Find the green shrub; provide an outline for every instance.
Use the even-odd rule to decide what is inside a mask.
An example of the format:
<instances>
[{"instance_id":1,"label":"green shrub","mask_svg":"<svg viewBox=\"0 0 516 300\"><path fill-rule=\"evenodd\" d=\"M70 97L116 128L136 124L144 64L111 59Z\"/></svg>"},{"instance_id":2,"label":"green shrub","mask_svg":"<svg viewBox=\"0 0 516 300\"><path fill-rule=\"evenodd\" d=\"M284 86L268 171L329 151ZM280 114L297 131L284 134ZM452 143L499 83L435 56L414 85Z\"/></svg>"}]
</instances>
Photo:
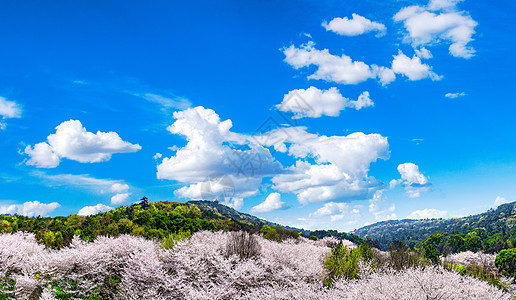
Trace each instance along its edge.
<instances>
[{"instance_id":1,"label":"green shrub","mask_svg":"<svg viewBox=\"0 0 516 300\"><path fill-rule=\"evenodd\" d=\"M423 256L434 264L437 265L438 265L442 262L440 262L439 253L435 246L426 243L422 243Z\"/></svg>"},{"instance_id":2,"label":"green shrub","mask_svg":"<svg viewBox=\"0 0 516 300\"><path fill-rule=\"evenodd\" d=\"M511 248L513 249L507 249L501 250L495 259L495 264L496 266L499 270L501 272L505 275L511 277L516 277L516 248Z\"/></svg>"},{"instance_id":3,"label":"green shrub","mask_svg":"<svg viewBox=\"0 0 516 300\"><path fill-rule=\"evenodd\" d=\"M173 248L173 247L177 241L183 241L191 238L191 231L184 231L180 230L180 231L176 233L172 233L163 239L162 243L165 249L169 249Z\"/></svg>"},{"instance_id":4,"label":"green shrub","mask_svg":"<svg viewBox=\"0 0 516 300\"><path fill-rule=\"evenodd\" d=\"M267 225L263 225L263 226L260 231L263 233L264 233L263 238L274 241L281 242L281 240L278 233L277 233L276 229L273 228Z\"/></svg>"},{"instance_id":5,"label":"green shrub","mask_svg":"<svg viewBox=\"0 0 516 300\"><path fill-rule=\"evenodd\" d=\"M324 286L329 287L333 286L334 282L340 278L351 279L359 279L359 268L358 263L360 260L364 261L368 261L374 258L374 254L371 248L365 243L351 250L347 247L343 245L342 241L341 241L332 247L330 254L329 253L324 262Z\"/></svg>"},{"instance_id":6,"label":"green shrub","mask_svg":"<svg viewBox=\"0 0 516 300\"><path fill-rule=\"evenodd\" d=\"M400 242L396 241L388 248L389 256L386 263L388 267L397 270L405 270L405 269L418 267L424 264L423 259L424 261L423 255L418 251L414 251L404 244Z\"/></svg>"}]
</instances>

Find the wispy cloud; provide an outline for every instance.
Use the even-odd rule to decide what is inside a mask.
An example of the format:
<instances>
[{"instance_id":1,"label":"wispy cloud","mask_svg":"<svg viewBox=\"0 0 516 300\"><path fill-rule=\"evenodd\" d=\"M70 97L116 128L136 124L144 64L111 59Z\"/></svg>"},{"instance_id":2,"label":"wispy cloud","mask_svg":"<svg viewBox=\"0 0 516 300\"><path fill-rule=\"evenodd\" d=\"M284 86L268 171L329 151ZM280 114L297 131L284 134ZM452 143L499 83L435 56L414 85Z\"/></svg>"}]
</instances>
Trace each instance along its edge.
<instances>
[{"instance_id":1,"label":"wispy cloud","mask_svg":"<svg viewBox=\"0 0 516 300\"><path fill-rule=\"evenodd\" d=\"M447 93L446 92L445 97L452 99L459 98L457 97L462 97L468 95L464 92L459 92L461 93Z\"/></svg>"},{"instance_id":2,"label":"wispy cloud","mask_svg":"<svg viewBox=\"0 0 516 300\"><path fill-rule=\"evenodd\" d=\"M160 105L165 110L184 110L192 107L192 103L187 99L183 97L173 95L169 96L165 96L151 93L131 93L135 96Z\"/></svg>"},{"instance_id":3,"label":"wispy cloud","mask_svg":"<svg viewBox=\"0 0 516 300\"><path fill-rule=\"evenodd\" d=\"M95 178L87 174L76 175L74 174L60 174L52 175L42 171L35 171L30 171L30 175L39 178L43 184L51 187L58 186L70 186L77 187L99 193L104 193L110 191L116 192L116 188L120 186L128 186L122 180L102 179Z\"/></svg>"}]
</instances>

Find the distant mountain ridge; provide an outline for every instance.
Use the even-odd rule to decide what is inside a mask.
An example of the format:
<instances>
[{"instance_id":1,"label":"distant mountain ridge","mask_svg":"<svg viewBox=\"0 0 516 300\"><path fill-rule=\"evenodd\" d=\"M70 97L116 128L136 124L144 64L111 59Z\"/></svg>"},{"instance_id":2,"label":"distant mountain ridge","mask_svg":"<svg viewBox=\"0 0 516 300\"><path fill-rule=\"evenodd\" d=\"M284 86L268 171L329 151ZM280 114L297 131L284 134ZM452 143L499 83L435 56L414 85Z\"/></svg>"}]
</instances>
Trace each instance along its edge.
<instances>
[{"instance_id":1,"label":"distant mountain ridge","mask_svg":"<svg viewBox=\"0 0 516 300\"><path fill-rule=\"evenodd\" d=\"M221 204L217 201L203 200L194 200L186 202L188 203L196 205L203 213L208 214L211 212L215 215L219 217L226 217L242 222L247 222L251 223L255 225L278 225L286 229L295 231L305 235L309 235L311 231L303 229L287 226L271 222L257 217L252 215L240 212L232 208L225 205Z\"/></svg>"},{"instance_id":2,"label":"distant mountain ridge","mask_svg":"<svg viewBox=\"0 0 516 300\"><path fill-rule=\"evenodd\" d=\"M461 218L437 219L427 219L415 220L409 219L384 221L365 226L350 232L363 238L370 237L379 241L383 249L387 248L390 244L396 240L407 244L411 241L421 241L425 239L436 232L464 235L473 231L483 238L487 238L496 234L507 235L513 232L516 225L516 202L499 205L496 209L491 209L486 212Z\"/></svg>"}]
</instances>

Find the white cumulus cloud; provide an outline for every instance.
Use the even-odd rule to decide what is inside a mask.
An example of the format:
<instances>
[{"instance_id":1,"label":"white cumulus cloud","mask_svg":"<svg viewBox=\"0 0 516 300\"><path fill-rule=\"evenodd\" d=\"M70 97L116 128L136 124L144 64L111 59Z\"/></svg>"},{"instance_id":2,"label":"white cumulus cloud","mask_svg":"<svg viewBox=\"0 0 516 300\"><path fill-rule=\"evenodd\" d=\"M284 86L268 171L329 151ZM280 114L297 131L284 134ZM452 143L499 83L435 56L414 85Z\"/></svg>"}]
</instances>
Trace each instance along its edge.
<instances>
[{"instance_id":1,"label":"white cumulus cloud","mask_svg":"<svg viewBox=\"0 0 516 300\"><path fill-rule=\"evenodd\" d=\"M397 168L401 176L407 195L411 198L417 198L421 196L421 192L425 192L430 190L431 184L428 179L419 171L419 167L412 163L406 163L400 164Z\"/></svg>"},{"instance_id":2,"label":"white cumulus cloud","mask_svg":"<svg viewBox=\"0 0 516 300\"><path fill-rule=\"evenodd\" d=\"M274 192L275 193L270 193L265 200L265 201L251 208L251 212L256 213L262 213L269 212L283 208L285 202L281 201L281 194Z\"/></svg>"},{"instance_id":3,"label":"white cumulus cloud","mask_svg":"<svg viewBox=\"0 0 516 300\"><path fill-rule=\"evenodd\" d=\"M5 129L7 125L5 121L4 122L5 119L14 118L20 118L22 114L22 110L20 105L14 101L7 100L5 97L0 97L0 130L4 130Z\"/></svg>"},{"instance_id":4,"label":"white cumulus cloud","mask_svg":"<svg viewBox=\"0 0 516 300\"><path fill-rule=\"evenodd\" d=\"M173 156L163 158L162 162L157 167L157 178L162 179L174 180L188 185L175 191L175 196L193 199L208 197L213 197L207 200L219 200L236 208L241 206L244 198L256 194L263 177L269 175L277 173L282 168L281 164L274 159L268 150L254 141L251 137L231 132L232 120L221 121L219 115L212 110L200 106L182 111L174 112L173 116L177 120L168 129L171 133L185 136L188 142L184 147L178 148Z\"/></svg>"},{"instance_id":5,"label":"white cumulus cloud","mask_svg":"<svg viewBox=\"0 0 516 300\"><path fill-rule=\"evenodd\" d=\"M29 201L22 204L2 205L0 207L0 214L16 214L25 216L29 217L38 216L45 216L49 213L53 211L61 205L57 202L47 203L42 203L38 201Z\"/></svg>"},{"instance_id":6,"label":"white cumulus cloud","mask_svg":"<svg viewBox=\"0 0 516 300\"><path fill-rule=\"evenodd\" d=\"M129 193L118 193L111 197L111 205L118 205L123 203L127 201L127 200L131 194Z\"/></svg>"},{"instance_id":7,"label":"white cumulus cloud","mask_svg":"<svg viewBox=\"0 0 516 300\"><path fill-rule=\"evenodd\" d=\"M78 213L78 215L83 216L87 216L94 215L99 213L108 211L113 209L114 208L103 204L97 204L94 206L86 206L80 209Z\"/></svg>"},{"instance_id":8,"label":"white cumulus cloud","mask_svg":"<svg viewBox=\"0 0 516 300\"><path fill-rule=\"evenodd\" d=\"M473 56L475 51L472 47L468 45L473 39L475 32L475 27L478 25L466 11L458 11L456 5L459 1L436 0L438 1L432 1L426 6L411 6L401 9L394 17L395 22L402 22L406 31L404 41L411 44L415 48L421 46L428 46L441 43L450 43L449 50L451 55L458 57L469 58Z\"/></svg>"},{"instance_id":9,"label":"white cumulus cloud","mask_svg":"<svg viewBox=\"0 0 516 300\"><path fill-rule=\"evenodd\" d=\"M317 79L344 84L356 84L376 77L370 66L360 61L353 61L350 57L345 55L337 56L330 54L328 49L320 50L314 48L314 43L310 42L297 48L293 45L287 48L282 49L285 56L285 61L296 69L298 69L312 65L317 66L317 71L308 77L308 79Z\"/></svg>"},{"instance_id":10,"label":"white cumulus cloud","mask_svg":"<svg viewBox=\"0 0 516 300\"><path fill-rule=\"evenodd\" d=\"M332 223L333 222L345 219L350 223L354 222L356 218L360 216L359 210L355 208L351 209L347 203L328 202L324 204L321 208L317 209L314 213L310 214L311 219L312 218L322 217L329 218Z\"/></svg>"},{"instance_id":11,"label":"white cumulus cloud","mask_svg":"<svg viewBox=\"0 0 516 300\"><path fill-rule=\"evenodd\" d=\"M129 185L121 183L115 183L110 187L110 191L114 193L123 193L128 191L129 189Z\"/></svg>"},{"instance_id":12,"label":"white cumulus cloud","mask_svg":"<svg viewBox=\"0 0 516 300\"><path fill-rule=\"evenodd\" d=\"M401 74L405 76L412 81L424 79L429 78L434 81L442 79L442 77L433 72L431 67L429 65L422 63L420 57L414 55L412 59L407 56L400 50L398 55L393 56L394 58L392 62L392 70L394 73Z\"/></svg>"},{"instance_id":13,"label":"white cumulus cloud","mask_svg":"<svg viewBox=\"0 0 516 300\"><path fill-rule=\"evenodd\" d=\"M409 219L426 219L441 218L445 218L447 215L447 211L442 211L440 210L427 208L422 210L417 210L413 212L406 217Z\"/></svg>"},{"instance_id":14,"label":"white cumulus cloud","mask_svg":"<svg viewBox=\"0 0 516 300\"><path fill-rule=\"evenodd\" d=\"M62 123L56 127L56 133L52 134L47 137L47 142L38 143L33 147L29 145L25 149L25 153L31 157L25 163L40 168L53 168L58 166L62 158L65 158L83 163L87 163L100 162L109 160L114 153L122 153L135 152L141 149L140 145L123 141L116 132L100 132L94 133L86 131L79 120L70 120Z\"/></svg>"},{"instance_id":15,"label":"white cumulus cloud","mask_svg":"<svg viewBox=\"0 0 516 300\"><path fill-rule=\"evenodd\" d=\"M353 133L347 136L327 136L308 133L302 128L289 128L288 132L289 138L282 144L275 143L274 147L298 159L295 165L290 166L281 174L276 175L272 179L275 188L282 192L291 192L297 195L298 201L302 203L325 201L342 198L367 198L383 184L367 174L371 163L379 159L389 159L389 146L386 138L378 134ZM275 141L274 134L284 134L286 129L272 131L270 140ZM307 162L309 158L315 159L315 164Z\"/></svg>"},{"instance_id":16,"label":"white cumulus cloud","mask_svg":"<svg viewBox=\"0 0 516 300\"><path fill-rule=\"evenodd\" d=\"M367 91L363 92L358 99L354 101L342 96L337 88L333 87L327 90L321 90L313 86L306 89L299 89L290 91L289 93L285 95L281 104L276 105L277 109L284 112L290 112L294 113L294 118L301 118L305 117L318 118L324 115L336 117L340 115L340 112L346 108L361 109L367 107L374 106L373 100L371 100Z\"/></svg>"},{"instance_id":17,"label":"white cumulus cloud","mask_svg":"<svg viewBox=\"0 0 516 300\"><path fill-rule=\"evenodd\" d=\"M370 32L375 31L377 32L376 36L379 37L385 35L386 29L385 25L370 20L357 14L353 13L351 20L346 17L342 18L337 17L332 20L328 23L325 21L321 24L328 31L332 31L340 35L349 36L355 36Z\"/></svg>"},{"instance_id":18,"label":"white cumulus cloud","mask_svg":"<svg viewBox=\"0 0 516 300\"><path fill-rule=\"evenodd\" d=\"M415 49L415 52L418 57L425 59L429 59L433 57L430 51L427 49L423 47L420 49Z\"/></svg>"},{"instance_id":19,"label":"white cumulus cloud","mask_svg":"<svg viewBox=\"0 0 516 300\"><path fill-rule=\"evenodd\" d=\"M324 201L335 199L367 198L384 184L368 175L369 165L378 159L388 159L389 154L387 138L377 134L354 133L347 136L327 136L308 133L304 127L282 127L254 135L247 135L231 132L231 120L221 121L219 116L212 110L201 107L197 107L174 113L176 121L168 128L170 132L185 136L188 142L184 147L178 148L173 156L164 158L157 168L157 178L172 180L186 184L173 192L178 197L196 199L217 200L235 207L243 204L243 199L258 194L263 178L272 176L273 188L279 192L293 192L301 203ZM285 168L271 155L271 148L294 158L296 162L292 166Z\"/></svg>"}]
</instances>

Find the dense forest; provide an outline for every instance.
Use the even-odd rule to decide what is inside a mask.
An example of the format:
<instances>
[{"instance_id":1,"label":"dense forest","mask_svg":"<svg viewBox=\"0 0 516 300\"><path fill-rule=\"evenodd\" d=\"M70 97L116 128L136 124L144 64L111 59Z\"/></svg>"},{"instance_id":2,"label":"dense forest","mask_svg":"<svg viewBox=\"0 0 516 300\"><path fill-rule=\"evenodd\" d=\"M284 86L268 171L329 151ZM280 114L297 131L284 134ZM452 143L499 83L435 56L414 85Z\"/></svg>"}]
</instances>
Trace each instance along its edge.
<instances>
[{"instance_id":1,"label":"dense forest","mask_svg":"<svg viewBox=\"0 0 516 300\"><path fill-rule=\"evenodd\" d=\"M395 240L413 247L419 242L423 240L433 245L442 253L453 253L470 250L474 252L481 250L490 253L495 253L503 249L516 247L516 202L501 205L495 209L491 209L487 212L462 218L410 220L393 220L381 222L366 226L351 232L364 238L376 239L383 250L388 248Z\"/></svg>"},{"instance_id":2,"label":"dense forest","mask_svg":"<svg viewBox=\"0 0 516 300\"><path fill-rule=\"evenodd\" d=\"M125 234L163 241L172 240L182 237L189 237L192 233L204 230L243 231L251 233L261 232L266 239L281 241L289 237L295 238L301 234L308 237L311 233L305 230L281 226L238 211L213 201L192 201L184 203L174 202L149 202L145 196L141 202L128 206L120 207L110 211L90 216L81 216L74 214L66 217L62 216L54 217L28 217L16 215L0 215L0 233L13 233L19 231L34 233L37 241L51 248L59 248L69 245L75 235L86 241L92 241L99 236L107 236L114 237ZM312 235L312 239L322 238L326 236L335 236L341 239L348 239L359 244L361 240L359 237L331 231L319 231Z\"/></svg>"}]
</instances>

